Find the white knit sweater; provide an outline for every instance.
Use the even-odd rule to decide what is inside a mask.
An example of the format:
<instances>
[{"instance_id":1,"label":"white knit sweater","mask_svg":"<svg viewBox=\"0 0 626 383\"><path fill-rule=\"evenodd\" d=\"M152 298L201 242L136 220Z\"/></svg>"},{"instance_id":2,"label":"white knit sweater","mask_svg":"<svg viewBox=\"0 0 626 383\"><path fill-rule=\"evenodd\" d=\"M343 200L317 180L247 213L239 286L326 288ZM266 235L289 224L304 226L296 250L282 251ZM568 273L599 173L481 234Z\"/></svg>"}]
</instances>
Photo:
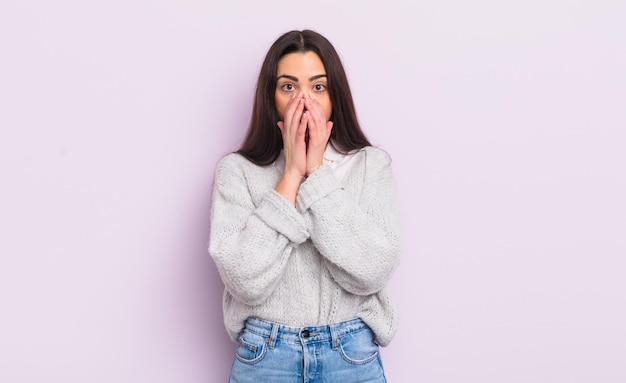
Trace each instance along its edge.
<instances>
[{"instance_id":1,"label":"white knit sweater","mask_svg":"<svg viewBox=\"0 0 626 383\"><path fill-rule=\"evenodd\" d=\"M373 331L379 344L386 347L396 331L397 315L384 288L398 262L400 247L399 216L390 159L386 152L374 147L366 147L352 155L350 171L339 181L329 165L324 165L308 177L300 186L295 207L273 189L283 174L278 166L257 166L235 152L220 159L215 175L212 205L209 251L215 262L225 286L223 306L225 325L231 338L236 341L247 317L251 316L294 327L325 325L360 317Z\"/></svg>"}]
</instances>

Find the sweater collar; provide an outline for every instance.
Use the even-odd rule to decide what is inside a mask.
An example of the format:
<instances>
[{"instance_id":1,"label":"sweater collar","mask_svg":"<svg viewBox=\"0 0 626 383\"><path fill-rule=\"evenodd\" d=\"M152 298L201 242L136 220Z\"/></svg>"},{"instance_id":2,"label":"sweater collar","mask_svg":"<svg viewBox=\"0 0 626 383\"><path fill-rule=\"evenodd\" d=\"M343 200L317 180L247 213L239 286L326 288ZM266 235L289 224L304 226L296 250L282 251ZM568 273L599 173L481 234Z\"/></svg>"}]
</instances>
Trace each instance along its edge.
<instances>
[{"instance_id":1,"label":"sweater collar","mask_svg":"<svg viewBox=\"0 0 626 383\"><path fill-rule=\"evenodd\" d=\"M327 146L324 155L324 162L340 162L344 159L346 155L339 152L333 147L332 143L327 144Z\"/></svg>"}]
</instances>

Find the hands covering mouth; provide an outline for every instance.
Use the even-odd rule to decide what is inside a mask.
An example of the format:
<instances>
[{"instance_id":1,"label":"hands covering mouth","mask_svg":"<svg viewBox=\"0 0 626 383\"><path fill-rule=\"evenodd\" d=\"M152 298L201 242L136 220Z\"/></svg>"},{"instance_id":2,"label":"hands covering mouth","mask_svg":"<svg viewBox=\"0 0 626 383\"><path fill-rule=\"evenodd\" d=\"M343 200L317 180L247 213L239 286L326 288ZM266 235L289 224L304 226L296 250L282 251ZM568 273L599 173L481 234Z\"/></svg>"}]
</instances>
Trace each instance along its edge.
<instances>
[{"instance_id":1,"label":"hands covering mouth","mask_svg":"<svg viewBox=\"0 0 626 383\"><path fill-rule=\"evenodd\" d=\"M319 103L307 94L301 93L292 97L285 110L284 120L277 123L282 133L284 151L286 163L285 172L295 176L306 177L316 170L322 165L324 152L329 139L333 124L331 121L327 121L324 111Z\"/></svg>"}]
</instances>

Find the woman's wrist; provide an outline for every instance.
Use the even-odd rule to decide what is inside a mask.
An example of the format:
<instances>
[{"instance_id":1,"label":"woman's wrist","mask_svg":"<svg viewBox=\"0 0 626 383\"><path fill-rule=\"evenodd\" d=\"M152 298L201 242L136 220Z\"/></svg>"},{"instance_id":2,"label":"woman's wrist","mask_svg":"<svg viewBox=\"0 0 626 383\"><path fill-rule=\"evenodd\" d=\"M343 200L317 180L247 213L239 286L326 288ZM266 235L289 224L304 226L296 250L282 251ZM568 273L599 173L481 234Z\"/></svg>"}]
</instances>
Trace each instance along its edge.
<instances>
[{"instance_id":1,"label":"woman's wrist","mask_svg":"<svg viewBox=\"0 0 626 383\"><path fill-rule=\"evenodd\" d=\"M321 163L319 164L314 165L309 168L308 167L305 175L305 178L309 176L316 171L323 165Z\"/></svg>"},{"instance_id":2,"label":"woman's wrist","mask_svg":"<svg viewBox=\"0 0 626 383\"><path fill-rule=\"evenodd\" d=\"M280 194L295 205L298 191L304 177L297 173L293 173L285 172L275 187L275 191Z\"/></svg>"}]
</instances>

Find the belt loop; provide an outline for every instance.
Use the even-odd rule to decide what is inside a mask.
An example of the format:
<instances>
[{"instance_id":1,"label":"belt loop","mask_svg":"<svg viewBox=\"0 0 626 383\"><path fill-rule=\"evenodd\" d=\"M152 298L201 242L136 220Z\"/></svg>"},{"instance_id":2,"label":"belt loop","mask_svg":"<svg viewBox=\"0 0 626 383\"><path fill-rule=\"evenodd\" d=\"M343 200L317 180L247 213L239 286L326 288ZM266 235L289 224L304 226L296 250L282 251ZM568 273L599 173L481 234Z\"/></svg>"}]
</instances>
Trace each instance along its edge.
<instances>
[{"instance_id":1,"label":"belt loop","mask_svg":"<svg viewBox=\"0 0 626 383\"><path fill-rule=\"evenodd\" d=\"M337 337L336 324L333 324L328 327L330 328L331 340L332 350L337 350L339 343L339 338Z\"/></svg>"},{"instance_id":2,"label":"belt loop","mask_svg":"<svg viewBox=\"0 0 626 383\"><path fill-rule=\"evenodd\" d=\"M276 341L278 333L279 327L279 325L275 323L272 323L272 327L271 332L269 339L269 343L268 345L270 349L273 349L275 346Z\"/></svg>"}]
</instances>

